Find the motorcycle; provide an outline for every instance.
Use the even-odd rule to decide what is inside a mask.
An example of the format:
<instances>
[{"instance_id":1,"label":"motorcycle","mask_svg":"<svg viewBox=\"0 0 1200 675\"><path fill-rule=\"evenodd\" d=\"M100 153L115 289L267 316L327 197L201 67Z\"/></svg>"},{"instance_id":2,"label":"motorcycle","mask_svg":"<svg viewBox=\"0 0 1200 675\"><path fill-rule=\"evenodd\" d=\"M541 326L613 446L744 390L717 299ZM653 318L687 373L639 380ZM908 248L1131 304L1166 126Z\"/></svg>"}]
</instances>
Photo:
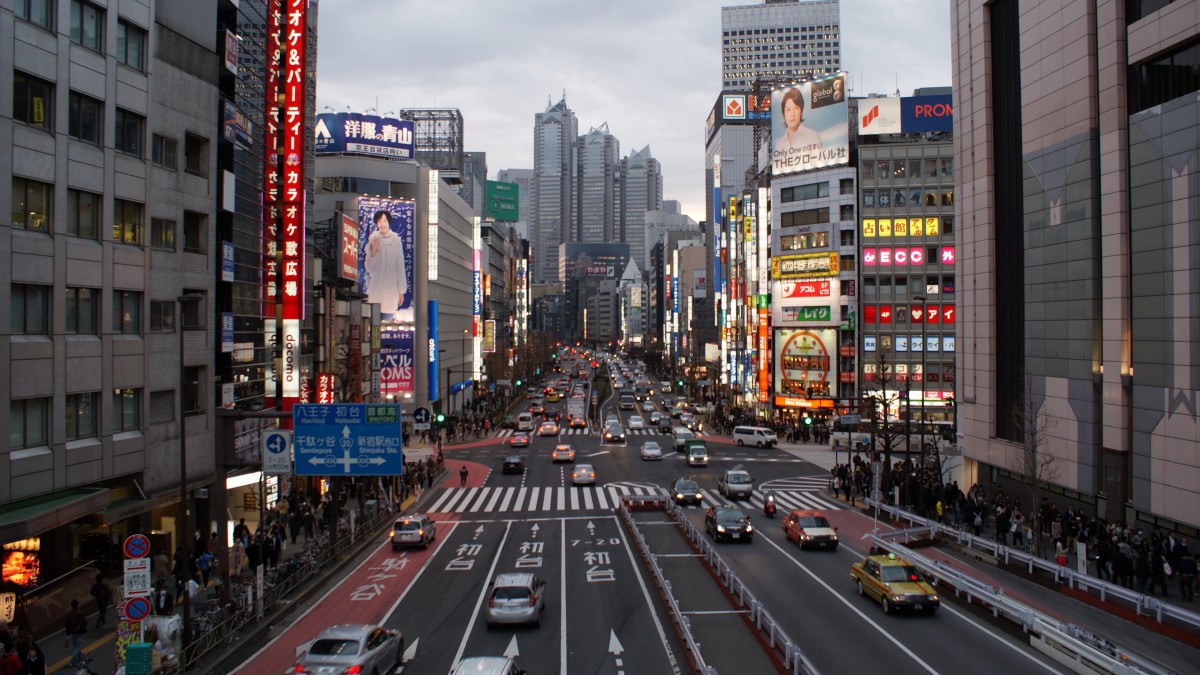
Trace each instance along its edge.
<instances>
[{"instance_id":1,"label":"motorcycle","mask_svg":"<svg viewBox=\"0 0 1200 675\"><path fill-rule=\"evenodd\" d=\"M770 518L774 518L776 511L776 502L773 495L768 494L765 499L763 509L766 516Z\"/></svg>"}]
</instances>

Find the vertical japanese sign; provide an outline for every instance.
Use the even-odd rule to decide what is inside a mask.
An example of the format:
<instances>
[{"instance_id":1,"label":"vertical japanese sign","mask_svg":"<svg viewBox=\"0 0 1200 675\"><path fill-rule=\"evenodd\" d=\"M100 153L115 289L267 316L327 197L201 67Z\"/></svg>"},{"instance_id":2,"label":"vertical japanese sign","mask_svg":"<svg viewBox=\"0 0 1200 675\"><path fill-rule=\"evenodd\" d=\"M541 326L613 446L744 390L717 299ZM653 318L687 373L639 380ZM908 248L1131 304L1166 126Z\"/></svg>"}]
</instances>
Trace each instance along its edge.
<instances>
[{"instance_id":1,"label":"vertical japanese sign","mask_svg":"<svg viewBox=\"0 0 1200 675\"><path fill-rule=\"evenodd\" d=\"M770 398L770 375L769 310L761 306L758 310L758 338L757 342L758 350L758 379L759 389L758 398L759 402L768 402Z\"/></svg>"},{"instance_id":2,"label":"vertical japanese sign","mask_svg":"<svg viewBox=\"0 0 1200 675\"><path fill-rule=\"evenodd\" d=\"M439 345L438 338L438 301L429 299L427 314L428 367L428 386L427 397L429 401L439 401L439 391L438 374L439 366L438 349Z\"/></svg>"},{"instance_id":3,"label":"vertical japanese sign","mask_svg":"<svg viewBox=\"0 0 1200 675\"><path fill-rule=\"evenodd\" d=\"M359 240L362 246L358 254L358 270L360 291L367 296L369 303L379 304L382 320L410 323L414 320L414 229L415 207L413 203L382 198L360 197L358 207Z\"/></svg>"},{"instance_id":4,"label":"vertical japanese sign","mask_svg":"<svg viewBox=\"0 0 1200 675\"><path fill-rule=\"evenodd\" d=\"M336 377L334 373L320 372L317 377L317 403L322 404L331 404L335 402L336 394Z\"/></svg>"},{"instance_id":5,"label":"vertical japanese sign","mask_svg":"<svg viewBox=\"0 0 1200 675\"><path fill-rule=\"evenodd\" d=\"M426 268L428 278L431 282L438 280L439 264L439 192L440 174L438 170L431 169L428 173L427 206L428 228L428 256Z\"/></svg>"},{"instance_id":6,"label":"vertical japanese sign","mask_svg":"<svg viewBox=\"0 0 1200 675\"><path fill-rule=\"evenodd\" d=\"M275 317L277 259L276 259L278 227L277 222L278 174L278 99L279 73L281 0L268 0L266 33L267 41L265 84L265 120L263 133L264 153L264 163L263 208L261 216L265 226L263 241L263 303L261 315ZM273 332L267 335L268 343L274 343Z\"/></svg>"},{"instance_id":7,"label":"vertical japanese sign","mask_svg":"<svg viewBox=\"0 0 1200 675\"><path fill-rule=\"evenodd\" d=\"M283 104L282 117L278 122L283 141L283 182L279 196L282 213L282 250L279 291L282 299L283 337L283 394L286 407L301 395L301 374L299 370L301 336L300 329L304 314L305 295L304 276L305 206L304 146L308 137L305 126L306 52L307 0L286 0L283 52Z\"/></svg>"},{"instance_id":8,"label":"vertical japanese sign","mask_svg":"<svg viewBox=\"0 0 1200 675\"><path fill-rule=\"evenodd\" d=\"M359 281L359 267L358 263L359 249L359 225L350 215L341 214L341 249L339 271L339 277L351 281Z\"/></svg>"}]
</instances>

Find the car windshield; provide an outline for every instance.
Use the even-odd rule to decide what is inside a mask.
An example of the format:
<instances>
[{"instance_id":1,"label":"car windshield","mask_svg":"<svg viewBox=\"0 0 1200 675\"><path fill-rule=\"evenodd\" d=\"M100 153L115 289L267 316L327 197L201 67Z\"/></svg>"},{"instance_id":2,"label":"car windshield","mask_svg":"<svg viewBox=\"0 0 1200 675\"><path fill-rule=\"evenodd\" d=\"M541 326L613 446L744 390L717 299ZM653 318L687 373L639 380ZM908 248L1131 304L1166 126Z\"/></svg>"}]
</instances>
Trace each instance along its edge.
<instances>
[{"instance_id":1,"label":"car windshield","mask_svg":"<svg viewBox=\"0 0 1200 675\"><path fill-rule=\"evenodd\" d=\"M739 522L745 519L745 515L739 510L735 509L723 509L717 509L715 516L719 521L730 521Z\"/></svg>"},{"instance_id":2,"label":"car windshield","mask_svg":"<svg viewBox=\"0 0 1200 675\"><path fill-rule=\"evenodd\" d=\"M799 521L800 526L806 528L826 528L830 527L828 521L823 517L801 517Z\"/></svg>"},{"instance_id":3,"label":"car windshield","mask_svg":"<svg viewBox=\"0 0 1200 675\"><path fill-rule=\"evenodd\" d=\"M497 587L493 593L493 598L497 600L521 600L528 599L530 595L529 589L522 587Z\"/></svg>"},{"instance_id":4,"label":"car windshield","mask_svg":"<svg viewBox=\"0 0 1200 675\"><path fill-rule=\"evenodd\" d=\"M676 491L683 492L690 492L698 490L698 485L695 481L686 480L677 482L675 486Z\"/></svg>"},{"instance_id":5,"label":"car windshield","mask_svg":"<svg viewBox=\"0 0 1200 675\"><path fill-rule=\"evenodd\" d=\"M727 482L731 484L747 484L751 482L749 476L745 474L730 474L727 479Z\"/></svg>"},{"instance_id":6,"label":"car windshield","mask_svg":"<svg viewBox=\"0 0 1200 675\"><path fill-rule=\"evenodd\" d=\"M688 450L689 454L694 455L704 455L706 452L705 448L700 446L690 446Z\"/></svg>"},{"instance_id":7,"label":"car windshield","mask_svg":"<svg viewBox=\"0 0 1200 675\"><path fill-rule=\"evenodd\" d=\"M403 531L415 531L421 529L421 523L417 521L403 521L396 529Z\"/></svg>"},{"instance_id":8,"label":"car windshield","mask_svg":"<svg viewBox=\"0 0 1200 675\"><path fill-rule=\"evenodd\" d=\"M319 639L313 642L308 652L313 655L330 656L353 655L358 653L359 643L354 640L328 638L330 639Z\"/></svg>"},{"instance_id":9,"label":"car windshield","mask_svg":"<svg viewBox=\"0 0 1200 675\"><path fill-rule=\"evenodd\" d=\"M881 577L883 582L916 582L920 580L920 576L916 567L904 565L906 566L889 566L883 567Z\"/></svg>"}]
</instances>

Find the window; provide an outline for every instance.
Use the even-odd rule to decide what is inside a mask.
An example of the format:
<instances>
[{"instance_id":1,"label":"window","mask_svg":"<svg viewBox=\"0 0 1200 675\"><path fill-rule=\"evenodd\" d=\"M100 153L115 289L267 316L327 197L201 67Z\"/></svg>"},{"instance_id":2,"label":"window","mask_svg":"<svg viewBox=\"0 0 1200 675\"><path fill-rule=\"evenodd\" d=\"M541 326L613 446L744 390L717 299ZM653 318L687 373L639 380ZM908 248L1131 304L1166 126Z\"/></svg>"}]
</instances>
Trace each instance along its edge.
<instances>
[{"instance_id":1,"label":"window","mask_svg":"<svg viewBox=\"0 0 1200 675\"><path fill-rule=\"evenodd\" d=\"M854 255L841 255L839 259L840 270L849 271L854 271L856 262Z\"/></svg>"},{"instance_id":2,"label":"window","mask_svg":"<svg viewBox=\"0 0 1200 675\"><path fill-rule=\"evenodd\" d=\"M50 286L23 284L12 284L11 289L10 328L12 334L39 335L47 335L50 331Z\"/></svg>"},{"instance_id":3,"label":"window","mask_svg":"<svg viewBox=\"0 0 1200 675\"><path fill-rule=\"evenodd\" d=\"M137 431L141 429L141 418L142 388L125 388L123 389L115 389L113 393L113 413L112 422L113 432L130 431Z\"/></svg>"},{"instance_id":4,"label":"window","mask_svg":"<svg viewBox=\"0 0 1200 675\"><path fill-rule=\"evenodd\" d=\"M876 178L882 180L890 178L891 174L890 163L888 160L877 160L876 163L876 171L875 169Z\"/></svg>"},{"instance_id":5,"label":"window","mask_svg":"<svg viewBox=\"0 0 1200 675\"><path fill-rule=\"evenodd\" d=\"M854 194L854 182L852 178L845 178L840 180L839 187L839 191L841 195L850 195Z\"/></svg>"},{"instance_id":6,"label":"window","mask_svg":"<svg viewBox=\"0 0 1200 675\"><path fill-rule=\"evenodd\" d=\"M174 332L175 328L175 302L171 301L150 301L150 319L149 332Z\"/></svg>"},{"instance_id":7,"label":"window","mask_svg":"<svg viewBox=\"0 0 1200 675\"><path fill-rule=\"evenodd\" d=\"M1193 40L1190 44L1180 47L1169 53L1158 56L1152 61L1129 66L1129 80L1128 94L1130 114L1135 113L1200 90L1200 41Z\"/></svg>"},{"instance_id":8,"label":"window","mask_svg":"<svg viewBox=\"0 0 1200 675\"><path fill-rule=\"evenodd\" d=\"M943 216L941 222L941 235L953 236L954 232L954 216Z\"/></svg>"},{"instance_id":9,"label":"window","mask_svg":"<svg viewBox=\"0 0 1200 675\"><path fill-rule=\"evenodd\" d=\"M924 174L926 177L933 178L937 177L939 160L935 158L928 158L923 160L924 162Z\"/></svg>"},{"instance_id":10,"label":"window","mask_svg":"<svg viewBox=\"0 0 1200 675\"><path fill-rule=\"evenodd\" d=\"M829 193L829 186L828 182L819 182L804 185L782 188L780 195L781 202L785 203L811 199L821 197L827 197Z\"/></svg>"},{"instance_id":11,"label":"window","mask_svg":"<svg viewBox=\"0 0 1200 675\"><path fill-rule=\"evenodd\" d=\"M941 202L943 206L953 206L953 191L947 191L942 193L942 202Z\"/></svg>"},{"instance_id":12,"label":"window","mask_svg":"<svg viewBox=\"0 0 1200 675\"><path fill-rule=\"evenodd\" d=\"M53 30L54 15L53 10L56 0L14 0L14 11L16 16L49 30Z\"/></svg>"},{"instance_id":13,"label":"window","mask_svg":"<svg viewBox=\"0 0 1200 675\"><path fill-rule=\"evenodd\" d=\"M152 136L152 162L162 167L173 171L177 170L177 142L176 140L156 134Z\"/></svg>"},{"instance_id":14,"label":"window","mask_svg":"<svg viewBox=\"0 0 1200 675\"><path fill-rule=\"evenodd\" d=\"M953 158L941 158L941 177L945 178L949 178L953 176Z\"/></svg>"},{"instance_id":15,"label":"window","mask_svg":"<svg viewBox=\"0 0 1200 675\"><path fill-rule=\"evenodd\" d=\"M892 162L892 177L896 179L902 179L906 177L906 161L898 159Z\"/></svg>"},{"instance_id":16,"label":"window","mask_svg":"<svg viewBox=\"0 0 1200 675\"><path fill-rule=\"evenodd\" d=\"M68 394L66 398L66 409L65 420L67 440L72 440L96 436L98 431L99 392L94 393L88 392L77 394Z\"/></svg>"},{"instance_id":17,"label":"window","mask_svg":"<svg viewBox=\"0 0 1200 675\"><path fill-rule=\"evenodd\" d=\"M12 182L12 226L48 233L51 223L54 185L18 177L13 177Z\"/></svg>"},{"instance_id":18,"label":"window","mask_svg":"<svg viewBox=\"0 0 1200 675\"><path fill-rule=\"evenodd\" d=\"M201 366L194 366L184 368L184 382L182 383L184 412L189 415L202 414L205 410L205 397L204 392L205 368Z\"/></svg>"},{"instance_id":19,"label":"window","mask_svg":"<svg viewBox=\"0 0 1200 675\"><path fill-rule=\"evenodd\" d=\"M916 178L921 177L921 159L908 160L908 172L910 178Z\"/></svg>"},{"instance_id":20,"label":"window","mask_svg":"<svg viewBox=\"0 0 1200 675\"><path fill-rule=\"evenodd\" d=\"M878 193L878 206L882 208L883 207L890 207L890 193L886 190L880 190Z\"/></svg>"},{"instance_id":21,"label":"window","mask_svg":"<svg viewBox=\"0 0 1200 675\"><path fill-rule=\"evenodd\" d=\"M181 314L182 325L184 330L202 330L205 328L204 313L204 301L197 301L195 302L186 302L182 303ZM204 291L196 289L184 289L183 295L196 295L205 296Z\"/></svg>"},{"instance_id":22,"label":"window","mask_svg":"<svg viewBox=\"0 0 1200 675\"><path fill-rule=\"evenodd\" d=\"M781 226L786 227L827 223L829 222L829 209L825 207L813 209L783 213L781 217Z\"/></svg>"},{"instance_id":23,"label":"window","mask_svg":"<svg viewBox=\"0 0 1200 675\"><path fill-rule=\"evenodd\" d=\"M819 232L791 235L780 235L780 251L797 251L829 248L830 241L829 232Z\"/></svg>"},{"instance_id":24,"label":"window","mask_svg":"<svg viewBox=\"0 0 1200 675\"><path fill-rule=\"evenodd\" d=\"M853 222L855 219L854 205L850 204L844 204L839 207L839 220L845 222Z\"/></svg>"},{"instance_id":25,"label":"window","mask_svg":"<svg viewBox=\"0 0 1200 675\"><path fill-rule=\"evenodd\" d=\"M50 408L50 398L45 398L12 400L10 406L10 449L17 449L47 445L48 441L48 424Z\"/></svg>"},{"instance_id":26,"label":"window","mask_svg":"<svg viewBox=\"0 0 1200 675\"><path fill-rule=\"evenodd\" d=\"M98 145L102 144L102 126L103 102L75 92L70 92L69 101L69 111L68 134L77 139Z\"/></svg>"},{"instance_id":27,"label":"window","mask_svg":"<svg viewBox=\"0 0 1200 675\"><path fill-rule=\"evenodd\" d=\"M875 204L875 192L871 190L867 190L862 193L862 202L864 208L874 208Z\"/></svg>"},{"instance_id":28,"label":"window","mask_svg":"<svg viewBox=\"0 0 1200 675\"><path fill-rule=\"evenodd\" d=\"M141 320L140 316L142 296L141 292L131 291L113 290L113 332L120 334L141 334Z\"/></svg>"},{"instance_id":29,"label":"window","mask_svg":"<svg viewBox=\"0 0 1200 675\"><path fill-rule=\"evenodd\" d=\"M72 0L70 7L70 39L74 42L94 51L104 53L104 37L103 30L105 14L103 9L79 0Z\"/></svg>"},{"instance_id":30,"label":"window","mask_svg":"<svg viewBox=\"0 0 1200 675\"><path fill-rule=\"evenodd\" d=\"M120 152L138 157L143 157L144 131L145 120L142 116L132 112L117 108L115 126L115 144L114 149Z\"/></svg>"},{"instance_id":31,"label":"window","mask_svg":"<svg viewBox=\"0 0 1200 675\"><path fill-rule=\"evenodd\" d=\"M927 192L925 195L925 206L929 207L933 207L937 206L938 202L938 194L935 192Z\"/></svg>"},{"instance_id":32,"label":"window","mask_svg":"<svg viewBox=\"0 0 1200 675\"><path fill-rule=\"evenodd\" d=\"M207 254L206 242L207 222L207 215L199 212L185 211L184 216L183 238L184 250L193 253Z\"/></svg>"},{"instance_id":33,"label":"window","mask_svg":"<svg viewBox=\"0 0 1200 675\"><path fill-rule=\"evenodd\" d=\"M95 335L98 331L99 291L94 289L67 287L66 292L66 301L65 305L66 323L63 332L87 335Z\"/></svg>"},{"instance_id":34,"label":"window","mask_svg":"<svg viewBox=\"0 0 1200 675\"><path fill-rule=\"evenodd\" d=\"M906 195L905 191L901 190L896 190L893 200L893 204L896 206L905 206L907 202Z\"/></svg>"},{"instance_id":35,"label":"window","mask_svg":"<svg viewBox=\"0 0 1200 675\"><path fill-rule=\"evenodd\" d=\"M159 218L152 218L151 223L151 239L150 243L153 248L174 251L176 250L176 221Z\"/></svg>"},{"instance_id":36,"label":"window","mask_svg":"<svg viewBox=\"0 0 1200 675\"><path fill-rule=\"evenodd\" d=\"M113 238L114 242L138 245L141 243L141 236L143 213L143 205L132 201L116 199L114 205Z\"/></svg>"},{"instance_id":37,"label":"window","mask_svg":"<svg viewBox=\"0 0 1200 675\"><path fill-rule=\"evenodd\" d=\"M151 392L150 405L150 424L155 424L168 423L175 420L175 392L171 390Z\"/></svg>"},{"instance_id":38,"label":"window","mask_svg":"<svg viewBox=\"0 0 1200 675\"><path fill-rule=\"evenodd\" d=\"M36 127L49 131L53 131L53 83L16 71L14 75L13 106L13 119L31 126Z\"/></svg>"},{"instance_id":39,"label":"window","mask_svg":"<svg viewBox=\"0 0 1200 675\"><path fill-rule=\"evenodd\" d=\"M67 199L67 231L69 235L94 239L98 238L100 227L100 221L101 195L68 188Z\"/></svg>"},{"instance_id":40,"label":"window","mask_svg":"<svg viewBox=\"0 0 1200 675\"><path fill-rule=\"evenodd\" d=\"M118 24L116 46L116 57L119 62L137 70L144 70L145 64L146 42L146 31L122 19Z\"/></svg>"},{"instance_id":41,"label":"window","mask_svg":"<svg viewBox=\"0 0 1200 675\"><path fill-rule=\"evenodd\" d=\"M204 177L208 177L208 166L209 144L208 139L190 134L185 134L185 170L191 174Z\"/></svg>"}]
</instances>

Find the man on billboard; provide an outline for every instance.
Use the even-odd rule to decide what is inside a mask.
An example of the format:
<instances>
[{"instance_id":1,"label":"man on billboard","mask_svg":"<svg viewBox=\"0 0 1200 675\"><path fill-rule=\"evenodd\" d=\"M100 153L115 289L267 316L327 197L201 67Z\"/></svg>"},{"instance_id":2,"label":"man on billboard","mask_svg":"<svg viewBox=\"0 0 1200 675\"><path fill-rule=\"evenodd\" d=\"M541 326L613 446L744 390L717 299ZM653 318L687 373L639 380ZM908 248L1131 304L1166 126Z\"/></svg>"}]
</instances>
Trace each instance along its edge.
<instances>
[{"instance_id":1,"label":"man on billboard","mask_svg":"<svg viewBox=\"0 0 1200 675\"><path fill-rule=\"evenodd\" d=\"M408 288L404 243L401 237L392 227L392 214L385 210L378 210L372 219L377 229L370 234L366 247L365 267L370 276L369 286L365 289L369 303L378 303L382 315L395 315L404 303Z\"/></svg>"},{"instance_id":2,"label":"man on billboard","mask_svg":"<svg viewBox=\"0 0 1200 675\"><path fill-rule=\"evenodd\" d=\"M776 90L771 94L775 113L772 117L772 174L779 176L826 167L846 164L849 159L848 108L844 73Z\"/></svg>"},{"instance_id":3,"label":"man on billboard","mask_svg":"<svg viewBox=\"0 0 1200 675\"><path fill-rule=\"evenodd\" d=\"M799 88L793 87L786 90L781 97L780 112L784 121L785 129L784 135L775 141L775 159L787 158L799 152L806 153L821 149L822 145L820 134L816 131L802 125L805 106L803 94Z\"/></svg>"}]
</instances>

